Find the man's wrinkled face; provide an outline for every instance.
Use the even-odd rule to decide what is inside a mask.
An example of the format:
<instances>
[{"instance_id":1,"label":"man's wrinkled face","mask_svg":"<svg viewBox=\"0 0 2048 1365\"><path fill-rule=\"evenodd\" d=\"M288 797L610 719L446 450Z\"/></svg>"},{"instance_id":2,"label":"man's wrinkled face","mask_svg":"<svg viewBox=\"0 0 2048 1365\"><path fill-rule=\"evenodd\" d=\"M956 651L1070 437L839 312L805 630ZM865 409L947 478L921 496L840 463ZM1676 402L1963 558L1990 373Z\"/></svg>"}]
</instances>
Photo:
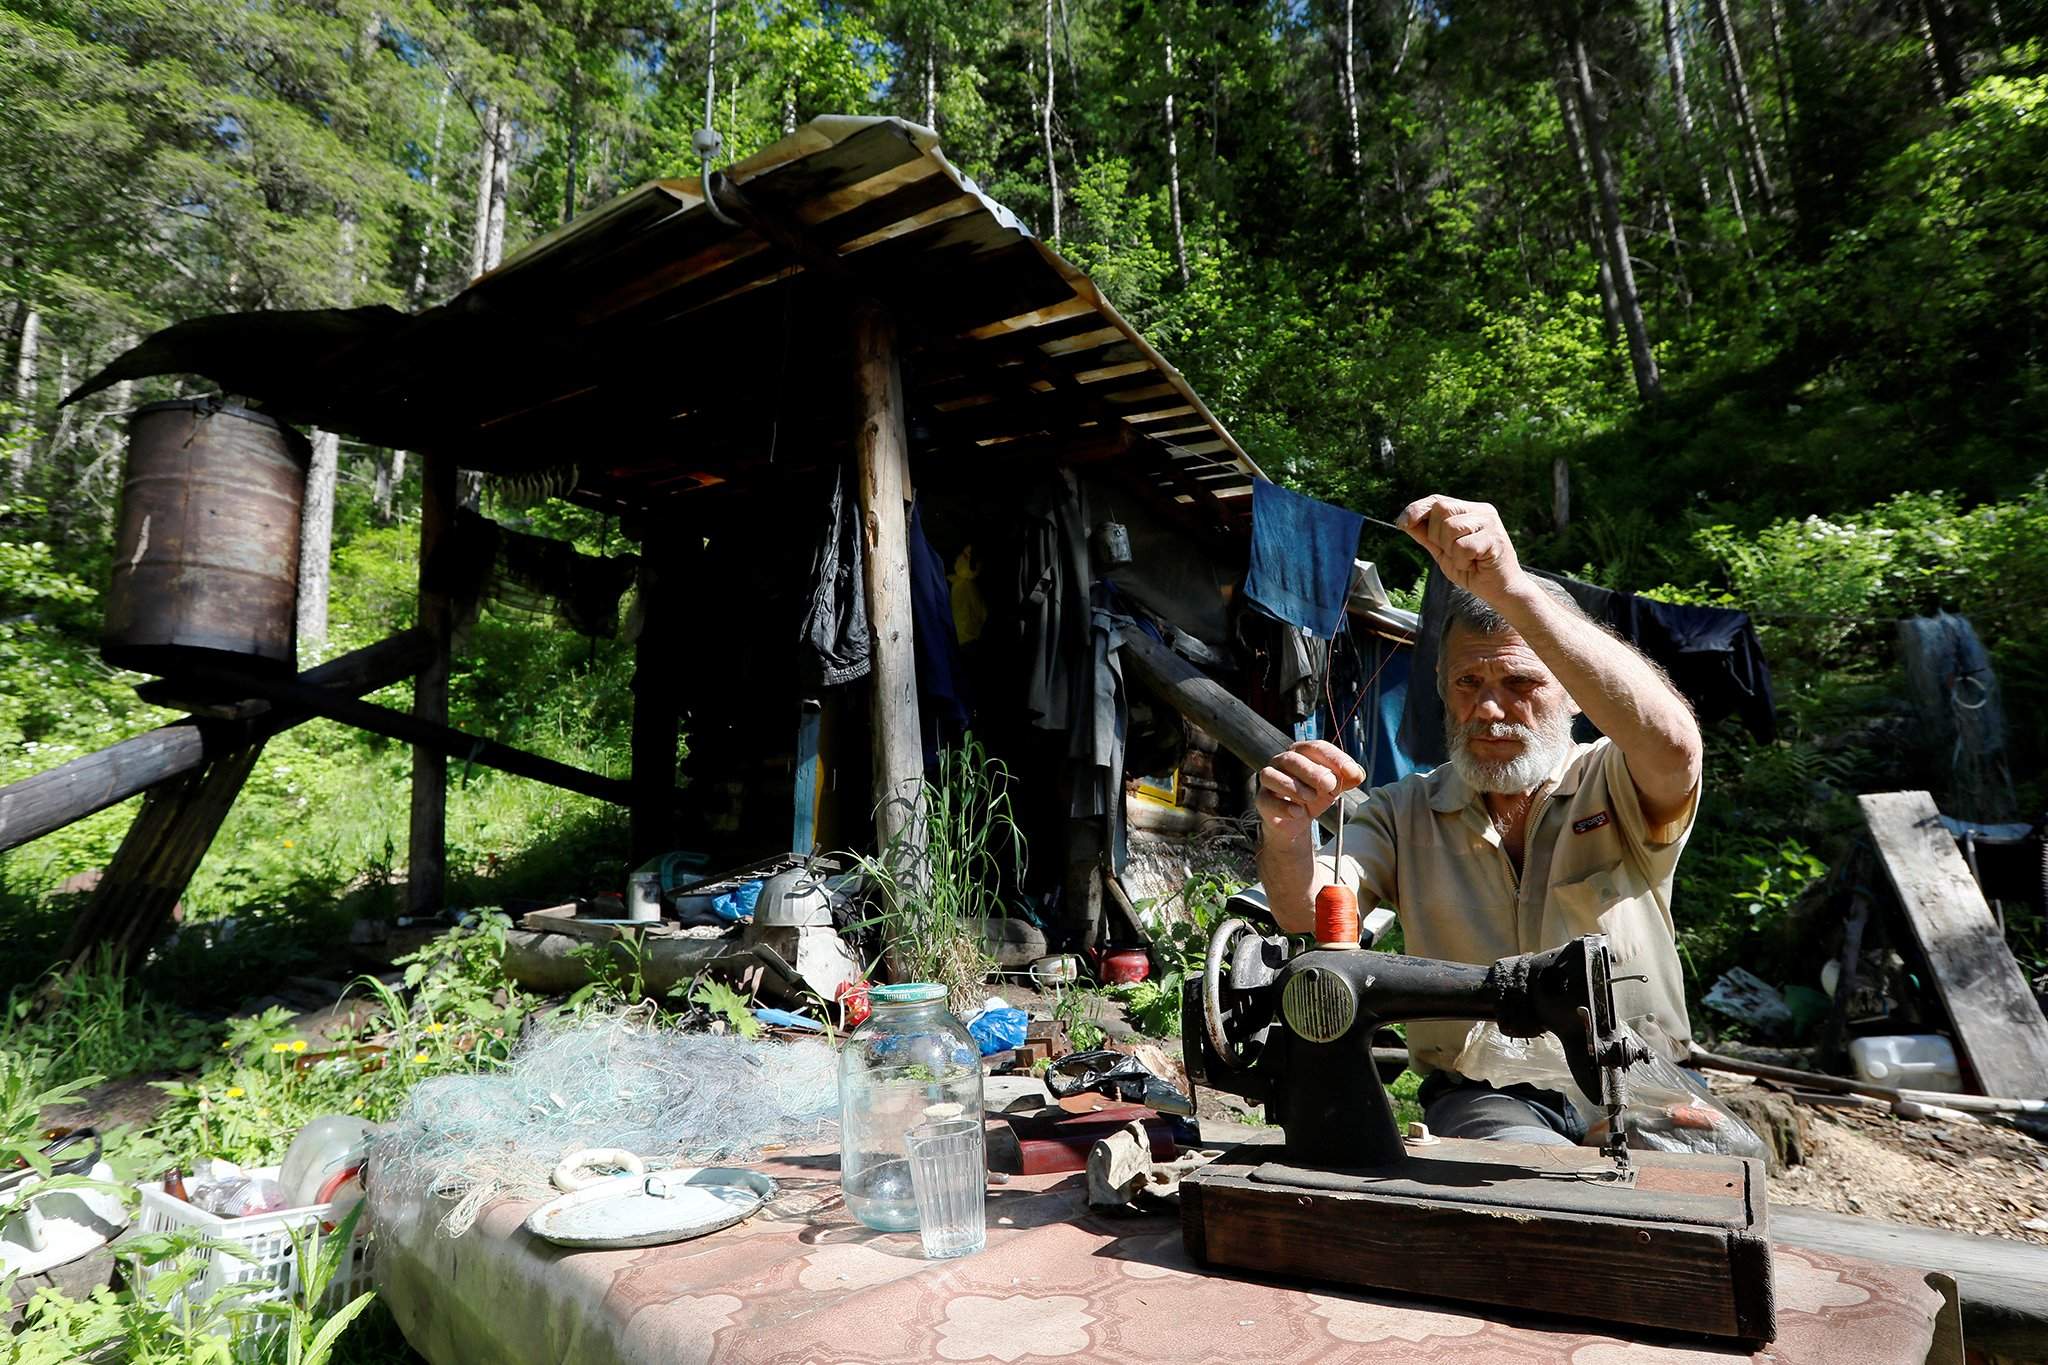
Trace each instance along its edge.
<instances>
[{"instance_id":1,"label":"man's wrinkled face","mask_svg":"<svg viewBox=\"0 0 2048 1365\"><path fill-rule=\"evenodd\" d=\"M1455 627L1443 641L1442 671L1447 750L1457 772L1475 790L1519 795L1534 790L1560 763L1572 746L1571 727L1576 708L1569 694L1522 639L1512 632L1487 635Z\"/></svg>"}]
</instances>

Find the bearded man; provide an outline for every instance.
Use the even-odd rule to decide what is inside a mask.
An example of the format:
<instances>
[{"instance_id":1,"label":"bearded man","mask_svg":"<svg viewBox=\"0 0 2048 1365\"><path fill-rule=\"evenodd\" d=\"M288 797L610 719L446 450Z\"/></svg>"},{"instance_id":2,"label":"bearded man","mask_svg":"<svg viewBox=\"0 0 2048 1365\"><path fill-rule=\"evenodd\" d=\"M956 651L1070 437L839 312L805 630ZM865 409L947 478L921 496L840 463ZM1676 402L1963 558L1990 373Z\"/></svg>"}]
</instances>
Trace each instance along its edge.
<instances>
[{"instance_id":1,"label":"bearded man","mask_svg":"<svg viewBox=\"0 0 2048 1365\"><path fill-rule=\"evenodd\" d=\"M1306 741L1277 756L1259 773L1260 872L1275 921L1288 932L1312 931L1314 894L1339 879L1355 888L1362 910L1386 903L1398 912L1408 954L1476 964L1555 947L1588 932L1607 934L1617 973L1618 1014L1680 1059L1690 1036L1670 908L1673 873L1697 809L1702 770L1702 739L1691 709L1654 663L1586 617L1562 587L1525 571L1494 507L1433 495L1407 506L1399 522L1456 588L1437 659L1450 762L1373 790L1345 829L1342 868L1316 846L1316 817L1366 777L1360 765L1331 743ZM1421 1094L1428 1125L1438 1135L1569 1145L1585 1136L1583 1125L1562 1095L1524 1085L1499 1090L1454 1072L1470 1023L1427 1021L1407 1026L1412 1066L1425 1076ZM1582 711L1603 733L1593 744L1574 743L1572 721Z\"/></svg>"}]
</instances>

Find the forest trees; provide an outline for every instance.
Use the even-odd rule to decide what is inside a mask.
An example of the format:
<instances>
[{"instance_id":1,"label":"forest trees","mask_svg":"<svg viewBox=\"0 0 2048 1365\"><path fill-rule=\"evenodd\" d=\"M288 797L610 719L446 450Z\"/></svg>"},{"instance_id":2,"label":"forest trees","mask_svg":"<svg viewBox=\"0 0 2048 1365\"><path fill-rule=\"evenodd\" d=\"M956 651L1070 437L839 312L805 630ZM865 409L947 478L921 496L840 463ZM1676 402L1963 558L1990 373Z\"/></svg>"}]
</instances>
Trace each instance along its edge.
<instances>
[{"instance_id":1,"label":"forest trees","mask_svg":"<svg viewBox=\"0 0 2048 1365\"><path fill-rule=\"evenodd\" d=\"M893 114L936 129L952 160L1095 275L1191 376L1263 464L1322 494L1365 503L1432 483L1483 478L1496 500L1549 510L1554 461L1579 464L1579 503L1674 496L1600 441L1623 428L1651 433L1716 383L1771 387L1857 383L1879 398L1920 395L1909 428L1924 433L2037 431L2044 390L2037 328L2017 315L2023 287L1988 296L1977 280L2029 280L2036 236L2012 226L2040 197L2011 148L2037 138L2047 19L2036 8L1958 0L1873 7L1815 0L1553 0L1530 6L1411 0L718 0L683 0L0 0L0 403L9 445L0 483L20 494L5 531L76 544L83 563L102 551L127 405L176 391L157 384L58 409L59 398L120 349L171 320L227 309L440 303L528 241L649 177L693 174L707 91L728 160L750 155L820 113ZM401 517L407 501L405 454L330 443L339 516ZM1704 497L1733 493L1727 464L1700 457ZM1998 478L1988 451L1968 477Z\"/></svg>"}]
</instances>

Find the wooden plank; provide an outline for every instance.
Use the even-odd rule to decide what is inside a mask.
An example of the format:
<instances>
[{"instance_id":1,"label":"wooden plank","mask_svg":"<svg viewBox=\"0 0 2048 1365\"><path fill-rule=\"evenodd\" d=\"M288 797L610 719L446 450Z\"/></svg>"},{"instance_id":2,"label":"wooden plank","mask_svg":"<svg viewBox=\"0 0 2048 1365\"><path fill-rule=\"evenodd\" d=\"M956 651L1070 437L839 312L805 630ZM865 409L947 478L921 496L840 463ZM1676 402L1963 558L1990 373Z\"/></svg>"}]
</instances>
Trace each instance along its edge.
<instances>
[{"instance_id":1,"label":"wooden plank","mask_svg":"<svg viewBox=\"0 0 2048 1365\"><path fill-rule=\"evenodd\" d=\"M1858 796L1858 801L1884 867L1928 964L1954 1027L1958 1045L1985 1093L2028 1099L2048 1097L2048 1025L1970 872L1927 792L1893 792Z\"/></svg>"},{"instance_id":2,"label":"wooden plank","mask_svg":"<svg viewBox=\"0 0 2048 1365\"><path fill-rule=\"evenodd\" d=\"M426 725L445 726L448 714L453 618L452 602L441 584L449 568L435 562L449 538L457 505L457 470L452 459L444 455L427 455L423 461L417 626L428 634L431 653L415 682L412 716ZM432 745L413 745L408 844L407 908L415 915L439 913L446 901L446 756Z\"/></svg>"},{"instance_id":3,"label":"wooden plank","mask_svg":"<svg viewBox=\"0 0 2048 1365\"><path fill-rule=\"evenodd\" d=\"M0 853L144 792L157 784L198 772L205 764L256 739L270 737L310 718L304 710L273 711L269 704L243 698L234 706L257 713L246 726L180 721L125 740L0 789ZM407 631L337 658L299 676L301 682L352 696L376 690L413 674L426 657L426 636Z\"/></svg>"},{"instance_id":4,"label":"wooden plank","mask_svg":"<svg viewBox=\"0 0 2048 1365\"><path fill-rule=\"evenodd\" d=\"M1221 686L1141 629L1123 632L1121 650L1122 663L1139 683L1211 735L1255 772L1290 746L1292 740ZM1345 819L1354 816L1363 800L1355 791L1341 798ZM1334 805L1321 816L1323 826L1333 832L1338 828L1338 807Z\"/></svg>"},{"instance_id":5,"label":"wooden plank","mask_svg":"<svg viewBox=\"0 0 2048 1365\"><path fill-rule=\"evenodd\" d=\"M808 699L800 702L795 757L792 834L789 847L792 852L808 857L817 847L818 804L822 789L820 744L822 711L821 703Z\"/></svg>"},{"instance_id":6,"label":"wooden plank","mask_svg":"<svg viewBox=\"0 0 2048 1365\"><path fill-rule=\"evenodd\" d=\"M1813 1209L1780 1207L1772 1210L1771 1234L1775 1242L1953 1276L1961 1295L1963 1327L1968 1344L1983 1351L2019 1359L2041 1359L2048 1354L2048 1248L1996 1237L1914 1227Z\"/></svg>"},{"instance_id":7,"label":"wooden plank","mask_svg":"<svg viewBox=\"0 0 2048 1365\"><path fill-rule=\"evenodd\" d=\"M864 301L854 307L853 323L859 416L856 445L865 542L863 566L871 642L870 716L873 733L877 844L885 849L905 829L924 769L917 697L907 543L908 452L901 372L896 349L896 328L888 313L876 302Z\"/></svg>"},{"instance_id":8,"label":"wooden plank","mask_svg":"<svg viewBox=\"0 0 2048 1365\"><path fill-rule=\"evenodd\" d=\"M1490 1172L1476 1185L1468 1172L1432 1187L1424 1175L1421 1194L1373 1192L1363 1180L1350 1188L1294 1185L1259 1179L1261 1148L1242 1149L1187 1177L1182 1186L1183 1236L1191 1256L1207 1264L1433 1297L1762 1342L1775 1336L1774 1288L1764 1224L1761 1163L1733 1158L1690 1158L1643 1152L1636 1187L1567 1179L1550 1168L1559 1149L1448 1139L1428 1150L1438 1163L1463 1169L1477 1161ZM1689 1203L1711 1206L1711 1217L1688 1207L1684 1218L1663 1211L1686 1189ZM1699 1181L1698 1162L1713 1163L1705 1184L1733 1184L1718 1196ZM1496 1203L1480 1204L1469 1197L1482 1191ZM1406 1165L1430 1166L1418 1153Z\"/></svg>"}]
</instances>

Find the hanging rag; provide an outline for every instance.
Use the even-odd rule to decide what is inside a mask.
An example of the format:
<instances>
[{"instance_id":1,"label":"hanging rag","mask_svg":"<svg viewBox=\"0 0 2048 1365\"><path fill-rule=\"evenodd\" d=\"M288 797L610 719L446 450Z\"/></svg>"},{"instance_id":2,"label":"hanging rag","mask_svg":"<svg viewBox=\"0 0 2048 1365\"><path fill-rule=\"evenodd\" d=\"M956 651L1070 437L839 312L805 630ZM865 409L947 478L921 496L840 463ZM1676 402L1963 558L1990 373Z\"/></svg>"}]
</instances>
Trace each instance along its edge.
<instances>
[{"instance_id":1,"label":"hanging rag","mask_svg":"<svg viewBox=\"0 0 2048 1365\"><path fill-rule=\"evenodd\" d=\"M1364 516L1298 494L1257 478L1253 486L1253 532L1245 596L1268 613L1325 640L1332 638L1342 622Z\"/></svg>"},{"instance_id":2,"label":"hanging rag","mask_svg":"<svg viewBox=\"0 0 2048 1365\"><path fill-rule=\"evenodd\" d=\"M800 631L800 653L811 686L836 686L865 677L870 668L870 637L863 579L863 536L856 495L851 487L855 472L849 459L831 480L826 509L819 527L810 576L810 597Z\"/></svg>"},{"instance_id":3,"label":"hanging rag","mask_svg":"<svg viewBox=\"0 0 2048 1365\"><path fill-rule=\"evenodd\" d=\"M906 525L907 554L909 562L914 645L925 765L935 763L941 748L957 744L969 727L970 715L967 681L955 632L955 614L944 562L925 536L918 505L913 501Z\"/></svg>"},{"instance_id":4,"label":"hanging rag","mask_svg":"<svg viewBox=\"0 0 2048 1365\"><path fill-rule=\"evenodd\" d=\"M1612 629L1664 669L1704 724L1735 715L1756 739L1768 741L1777 735L1770 671L1748 614L1736 610L1671 604L1603 588L1548 571L1530 571L1562 585L1592 620ZM1451 597L1451 584L1432 567L1424 589L1408 686L1399 731L1399 746L1419 767L1430 768L1446 760L1442 697L1436 686L1438 648Z\"/></svg>"},{"instance_id":5,"label":"hanging rag","mask_svg":"<svg viewBox=\"0 0 2048 1365\"><path fill-rule=\"evenodd\" d=\"M988 608L978 585L979 565L974 545L966 545L960 552L948 577L957 641L962 647L972 643L983 633L989 614Z\"/></svg>"},{"instance_id":6,"label":"hanging rag","mask_svg":"<svg viewBox=\"0 0 2048 1365\"><path fill-rule=\"evenodd\" d=\"M1062 469L1039 493L1027 510L1029 516L1018 566L1017 595L1018 644L1023 671L1025 711L1032 724L1043 730L1066 731L1087 682L1076 666L1089 650L1090 611L1089 596L1090 577L1085 514L1077 481L1071 470Z\"/></svg>"}]
</instances>

